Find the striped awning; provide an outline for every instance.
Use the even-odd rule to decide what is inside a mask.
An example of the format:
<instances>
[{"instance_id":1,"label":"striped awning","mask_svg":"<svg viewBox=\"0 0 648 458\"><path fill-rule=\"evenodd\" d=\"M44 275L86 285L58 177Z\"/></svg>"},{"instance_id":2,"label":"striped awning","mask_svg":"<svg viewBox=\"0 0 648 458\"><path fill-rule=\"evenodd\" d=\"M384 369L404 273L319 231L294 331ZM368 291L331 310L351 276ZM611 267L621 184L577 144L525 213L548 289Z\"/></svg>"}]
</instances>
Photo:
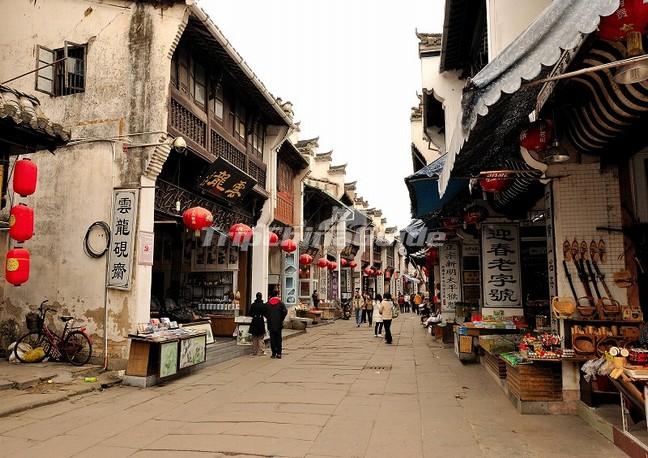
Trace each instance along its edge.
<instances>
[{"instance_id":1,"label":"striped awning","mask_svg":"<svg viewBox=\"0 0 648 458\"><path fill-rule=\"evenodd\" d=\"M648 111L648 81L625 85L619 85L614 81L613 76L614 69L607 70L584 74L571 80L585 90L587 103L573 109L568 121L568 134L571 141L581 152L594 153L599 152L621 136ZM621 43L597 40L582 61L581 68L599 65L626 58L625 48Z\"/></svg>"},{"instance_id":2,"label":"striped awning","mask_svg":"<svg viewBox=\"0 0 648 458\"><path fill-rule=\"evenodd\" d=\"M539 170L533 169L527 164L519 160L510 159L504 162L504 168L517 171L515 177L508 188L501 192L496 194L493 202L495 209L499 211L513 208L519 201L529 190L534 183L538 183L538 180L542 174Z\"/></svg>"}]
</instances>

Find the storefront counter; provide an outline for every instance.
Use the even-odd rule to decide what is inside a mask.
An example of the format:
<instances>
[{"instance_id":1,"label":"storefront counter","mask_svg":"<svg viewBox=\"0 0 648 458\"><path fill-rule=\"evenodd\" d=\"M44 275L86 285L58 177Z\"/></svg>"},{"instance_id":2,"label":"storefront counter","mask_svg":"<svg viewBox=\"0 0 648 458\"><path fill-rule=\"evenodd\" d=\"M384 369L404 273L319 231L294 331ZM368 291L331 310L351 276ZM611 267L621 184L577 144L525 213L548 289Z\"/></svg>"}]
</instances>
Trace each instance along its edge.
<instances>
[{"instance_id":1,"label":"storefront counter","mask_svg":"<svg viewBox=\"0 0 648 458\"><path fill-rule=\"evenodd\" d=\"M128 362L123 384L132 386L145 387L152 386L169 377L190 373L194 367L206 361L206 355L207 333L183 330L177 330L177 332L169 331L146 336L136 335L129 335L130 347Z\"/></svg>"}]
</instances>

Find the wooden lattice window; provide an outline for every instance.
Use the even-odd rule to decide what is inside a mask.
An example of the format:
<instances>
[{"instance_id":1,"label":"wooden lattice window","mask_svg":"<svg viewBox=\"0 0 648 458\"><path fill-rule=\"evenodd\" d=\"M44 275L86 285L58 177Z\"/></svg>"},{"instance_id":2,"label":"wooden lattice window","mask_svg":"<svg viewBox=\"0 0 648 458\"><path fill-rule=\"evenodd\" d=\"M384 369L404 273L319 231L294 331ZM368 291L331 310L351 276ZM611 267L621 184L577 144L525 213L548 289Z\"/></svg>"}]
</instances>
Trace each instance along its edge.
<instances>
[{"instance_id":1,"label":"wooden lattice window","mask_svg":"<svg viewBox=\"0 0 648 458\"><path fill-rule=\"evenodd\" d=\"M39 45L36 65L39 70L36 71L36 90L55 96L61 96L85 92L86 78L86 57L87 49L86 45L81 45L65 41L63 48L52 50Z\"/></svg>"},{"instance_id":2,"label":"wooden lattice window","mask_svg":"<svg viewBox=\"0 0 648 458\"><path fill-rule=\"evenodd\" d=\"M242 152L226 140L215 131L211 129L211 152L216 156L222 157L235 166L243 171L247 171L246 164L246 154Z\"/></svg>"},{"instance_id":3,"label":"wooden lattice window","mask_svg":"<svg viewBox=\"0 0 648 458\"><path fill-rule=\"evenodd\" d=\"M175 99L171 98L170 122L171 126L199 145L204 148L206 147L206 127L205 123Z\"/></svg>"}]
</instances>

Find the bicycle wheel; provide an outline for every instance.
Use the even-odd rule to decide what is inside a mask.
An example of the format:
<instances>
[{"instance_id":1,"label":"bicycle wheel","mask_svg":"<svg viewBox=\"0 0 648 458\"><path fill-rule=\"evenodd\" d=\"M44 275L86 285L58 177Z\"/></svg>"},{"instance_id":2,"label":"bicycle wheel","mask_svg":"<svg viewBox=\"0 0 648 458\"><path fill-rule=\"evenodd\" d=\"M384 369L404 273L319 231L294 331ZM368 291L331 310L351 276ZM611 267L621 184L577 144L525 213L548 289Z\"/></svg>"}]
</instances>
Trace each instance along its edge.
<instances>
[{"instance_id":1,"label":"bicycle wheel","mask_svg":"<svg viewBox=\"0 0 648 458\"><path fill-rule=\"evenodd\" d=\"M51 344L44 335L38 332L31 332L18 339L14 349L14 353L18 361L25 363L37 363L42 361L50 354L51 348ZM42 357L33 359L31 358L26 358L26 353L17 351L20 348L29 351L30 349L43 348L43 353ZM24 348L28 345L28 348Z\"/></svg>"},{"instance_id":2,"label":"bicycle wheel","mask_svg":"<svg viewBox=\"0 0 648 458\"><path fill-rule=\"evenodd\" d=\"M81 366L87 363L92 355L92 345L88 337L82 331L73 331L68 334L61 348L63 354L67 361L76 366Z\"/></svg>"}]
</instances>

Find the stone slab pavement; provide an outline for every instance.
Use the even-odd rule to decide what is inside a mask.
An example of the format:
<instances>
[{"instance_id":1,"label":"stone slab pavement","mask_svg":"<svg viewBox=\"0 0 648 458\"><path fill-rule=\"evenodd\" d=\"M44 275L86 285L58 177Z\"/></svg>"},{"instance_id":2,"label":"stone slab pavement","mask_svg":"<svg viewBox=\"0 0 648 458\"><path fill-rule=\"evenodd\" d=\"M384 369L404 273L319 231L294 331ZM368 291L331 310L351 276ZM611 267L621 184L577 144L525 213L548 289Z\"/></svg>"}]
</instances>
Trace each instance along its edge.
<instances>
[{"instance_id":1,"label":"stone slab pavement","mask_svg":"<svg viewBox=\"0 0 648 458\"><path fill-rule=\"evenodd\" d=\"M625 456L619 450L578 418L569 416L521 416L480 365L462 365L449 350L436 346L414 317L405 313L393 322L394 344L389 347L366 327L356 328L352 321L339 321L332 325L313 329L286 342L283 360L246 356L206 368L178 381L147 389L119 386L105 391L86 394L59 403L0 418L0 456L13 458L43 455L51 457L85 456L100 457L188 457L232 456L367 457L558 457Z\"/></svg>"}]
</instances>

